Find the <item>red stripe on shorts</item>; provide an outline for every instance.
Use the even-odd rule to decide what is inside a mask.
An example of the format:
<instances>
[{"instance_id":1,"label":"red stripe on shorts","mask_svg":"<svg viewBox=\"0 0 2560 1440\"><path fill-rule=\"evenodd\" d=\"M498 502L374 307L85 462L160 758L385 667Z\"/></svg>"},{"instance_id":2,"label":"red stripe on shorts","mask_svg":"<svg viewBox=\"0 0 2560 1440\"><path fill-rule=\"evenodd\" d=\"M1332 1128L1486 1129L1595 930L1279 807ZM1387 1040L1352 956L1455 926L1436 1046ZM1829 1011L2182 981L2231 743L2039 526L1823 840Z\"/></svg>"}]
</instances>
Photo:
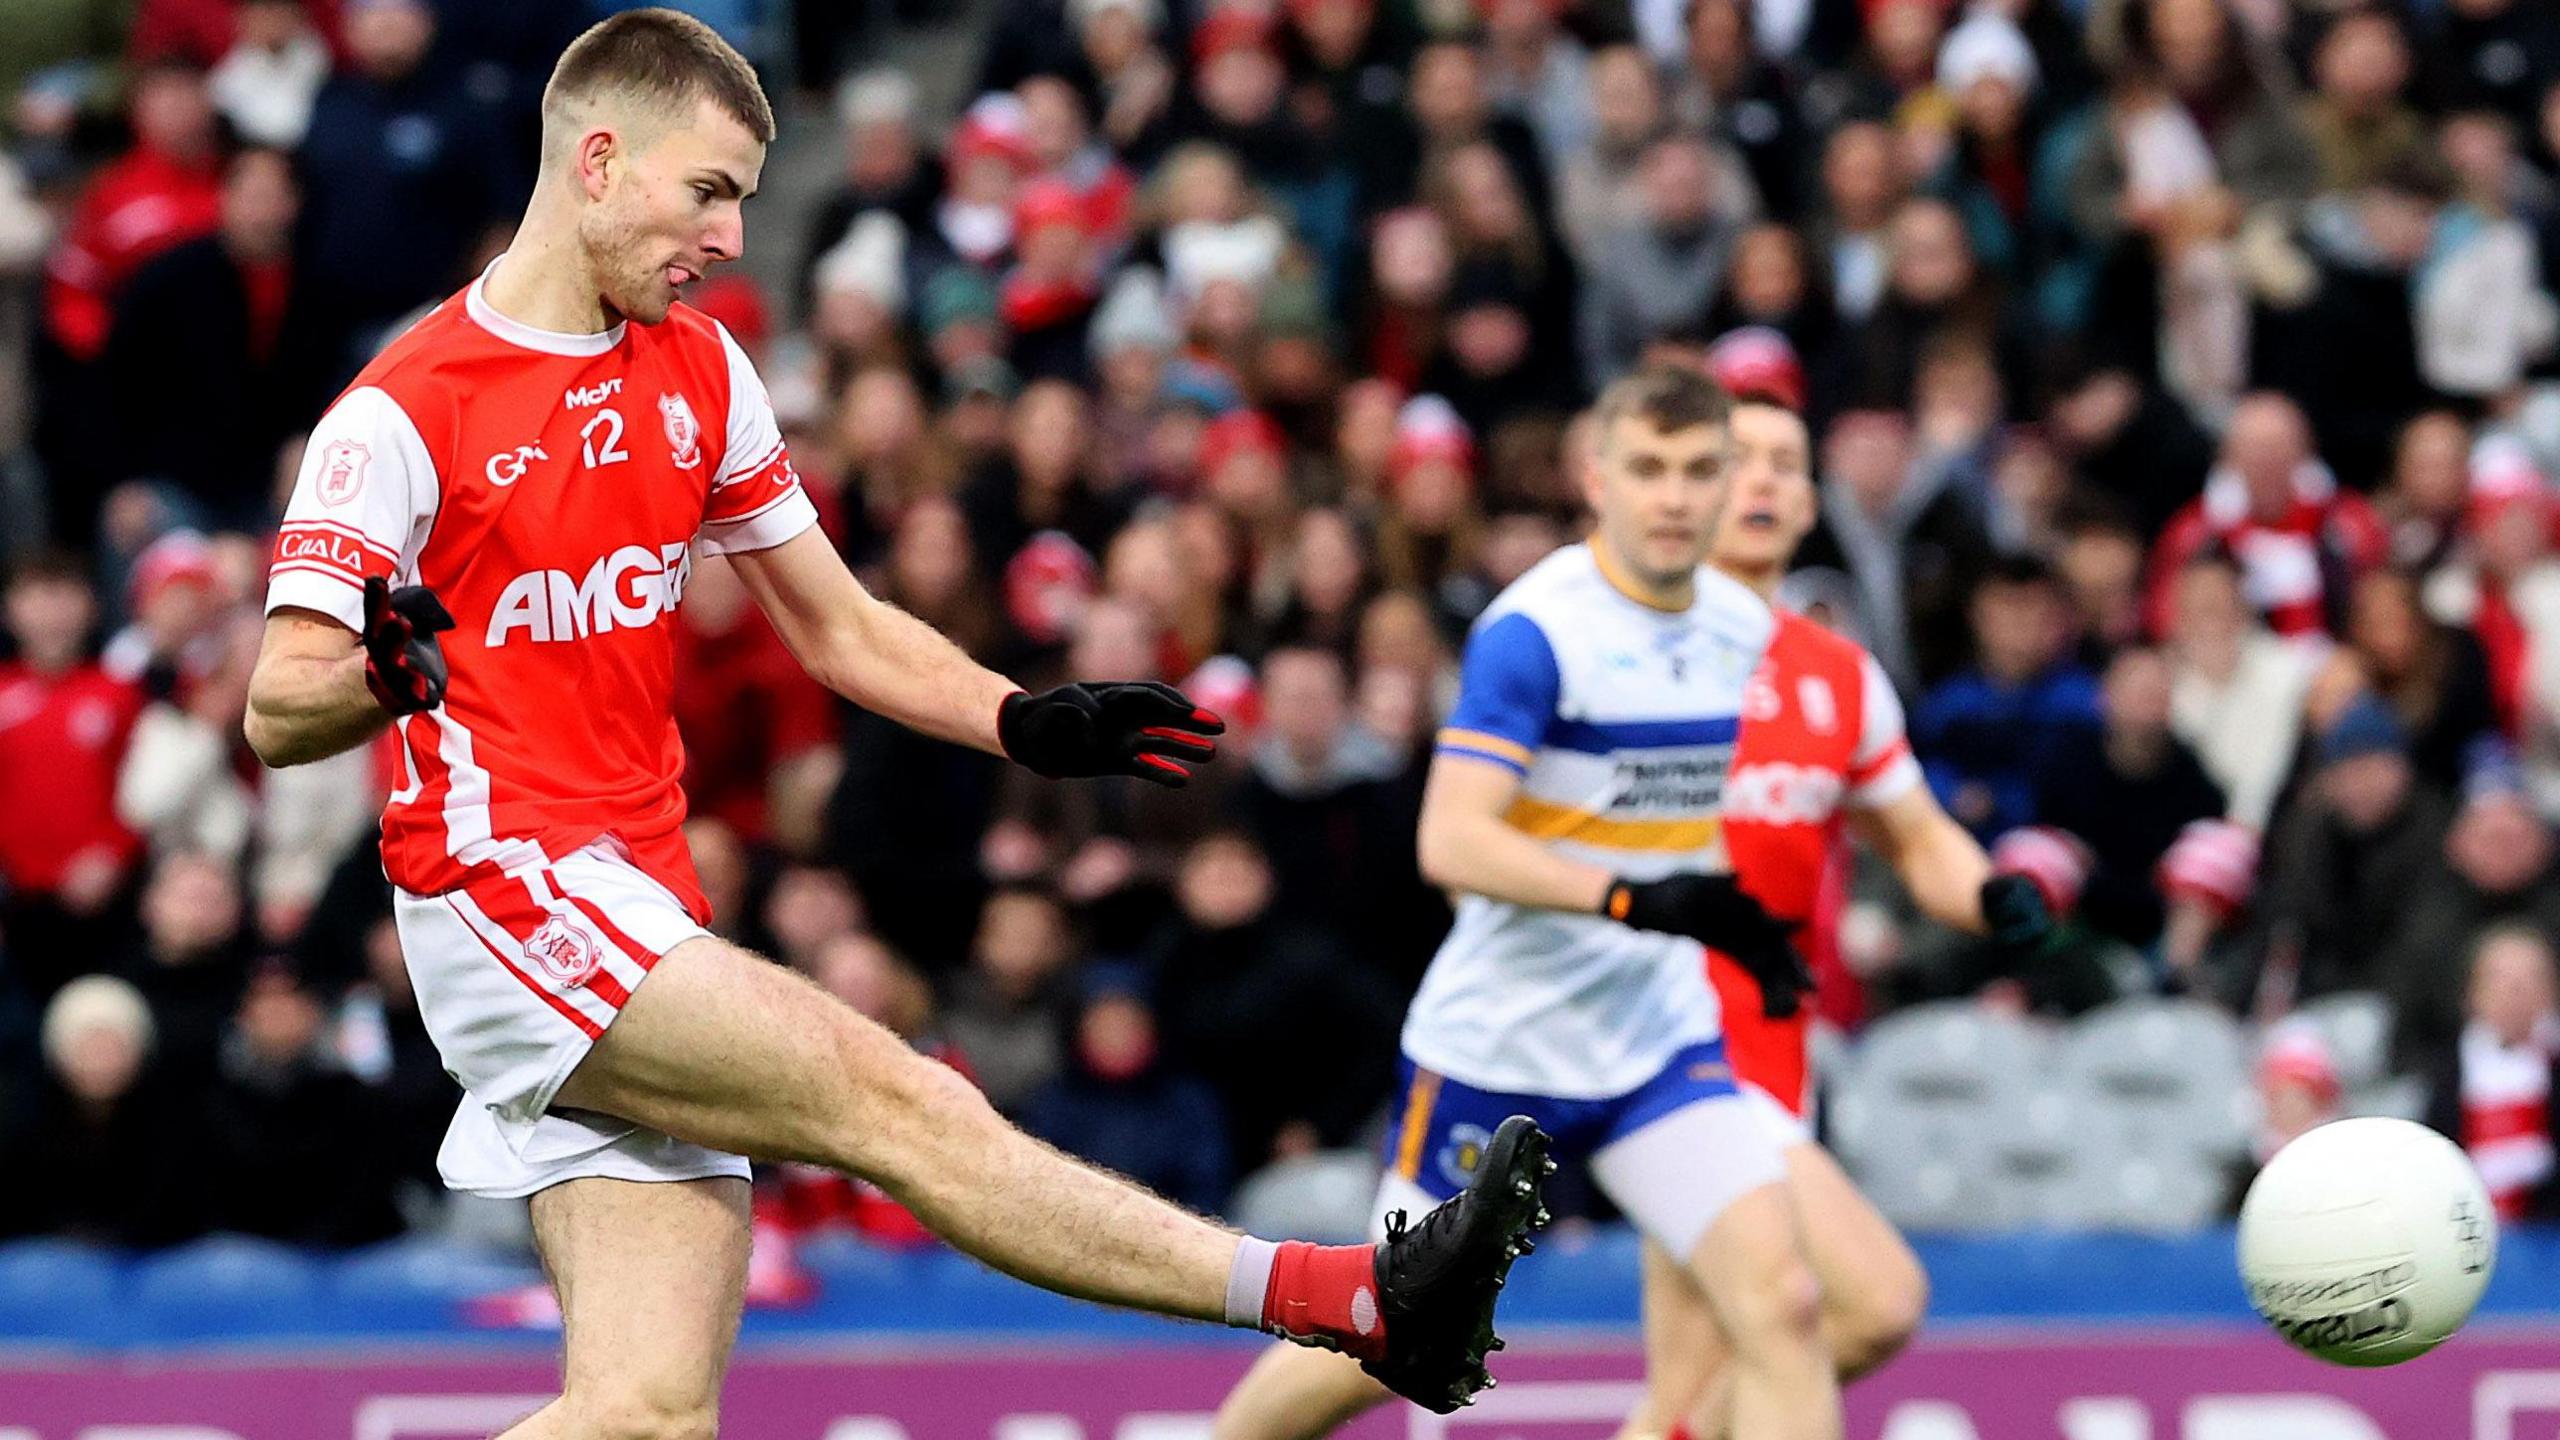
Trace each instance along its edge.
<instances>
[{"instance_id":1,"label":"red stripe on shorts","mask_svg":"<svg viewBox=\"0 0 2560 1440\"><path fill-rule=\"evenodd\" d=\"M660 953L638 943L612 922L600 908L585 898L571 893L552 871L547 869L542 873L553 890L574 906L645 972L652 970L661 957Z\"/></svg>"},{"instance_id":2,"label":"red stripe on shorts","mask_svg":"<svg viewBox=\"0 0 2560 1440\"><path fill-rule=\"evenodd\" d=\"M512 975L591 1039L602 1038L604 1028L561 997L524 972L517 964L491 945L463 913L459 905L447 894L447 903L467 931Z\"/></svg>"},{"instance_id":3,"label":"red stripe on shorts","mask_svg":"<svg viewBox=\"0 0 2560 1440\"><path fill-rule=\"evenodd\" d=\"M500 926L519 941L528 941L543 924L553 919L552 913L534 904L521 882L509 877L485 895L475 893L474 897ZM629 998L629 990L606 969L599 955L594 966L579 984L617 1011Z\"/></svg>"}]
</instances>

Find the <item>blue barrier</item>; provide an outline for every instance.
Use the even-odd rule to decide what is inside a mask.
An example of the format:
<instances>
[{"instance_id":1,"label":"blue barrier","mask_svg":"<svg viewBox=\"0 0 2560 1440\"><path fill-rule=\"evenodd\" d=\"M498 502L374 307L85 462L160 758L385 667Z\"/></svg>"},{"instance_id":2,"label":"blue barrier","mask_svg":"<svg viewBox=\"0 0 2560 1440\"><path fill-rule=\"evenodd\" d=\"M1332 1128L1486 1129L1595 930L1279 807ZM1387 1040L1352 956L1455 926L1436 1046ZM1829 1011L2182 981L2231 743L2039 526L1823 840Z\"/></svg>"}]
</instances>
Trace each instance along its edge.
<instances>
[{"instance_id":1,"label":"blue barrier","mask_svg":"<svg viewBox=\"0 0 2560 1440\"><path fill-rule=\"evenodd\" d=\"M520 1333L472 1324L466 1302L536 1284L541 1274L528 1257L415 1236L343 1255L325 1255L240 1237L218 1237L142 1257L51 1239L0 1244L0 1346L142 1351L169 1347L493 1340ZM2249 1315L2235 1274L2230 1230L2167 1238L2111 1234L2021 1234L1992 1237L1923 1237L1914 1242L1933 1280L1932 1323L2076 1321L2181 1322L2244 1319ZM942 1249L891 1253L832 1236L802 1243L796 1257L816 1291L805 1304L749 1310L747 1336L780 1339L874 1335L1164 1337L1168 1322L1114 1312L1033 1290ZM1517 1326L1628 1329L1636 1323L1637 1243L1623 1228L1559 1232L1516 1271L1505 1314ZM2508 1230L2482 1313L2515 1319L2560 1319L2560 1227Z\"/></svg>"}]
</instances>

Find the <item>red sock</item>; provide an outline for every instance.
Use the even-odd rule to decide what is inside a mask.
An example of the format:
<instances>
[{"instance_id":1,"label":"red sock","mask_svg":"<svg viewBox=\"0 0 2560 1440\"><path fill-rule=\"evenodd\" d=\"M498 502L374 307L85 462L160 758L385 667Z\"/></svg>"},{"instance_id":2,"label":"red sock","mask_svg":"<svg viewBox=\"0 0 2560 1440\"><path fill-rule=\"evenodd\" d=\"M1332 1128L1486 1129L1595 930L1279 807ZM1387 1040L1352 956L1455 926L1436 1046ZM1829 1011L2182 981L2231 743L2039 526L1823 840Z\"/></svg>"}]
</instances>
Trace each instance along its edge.
<instances>
[{"instance_id":1,"label":"red sock","mask_svg":"<svg viewBox=\"0 0 2560 1440\"><path fill-rule=\"evenodd\" d=\"M1674 1422L1674 1424L1665 1436L1665 1440L1694 1440L1693 1433L1685 1421Z\"/></svg>"},{"instance_id":2,"label":"red sock","mask_svg":"<svg viewBox=\"0 0 2560 1440\"><path fill-rule=\"evenodd\" d=\"M1262 1310L1262 1328L1275 1333L1304 1338L1319 1337L1335 1342L1356 1359L1384 1359L1387 1333L1376 1295L1374 1250L1369 1244L1325 1246L1289 1240L1278 1245Z\"/></svg>"}]
</instances>

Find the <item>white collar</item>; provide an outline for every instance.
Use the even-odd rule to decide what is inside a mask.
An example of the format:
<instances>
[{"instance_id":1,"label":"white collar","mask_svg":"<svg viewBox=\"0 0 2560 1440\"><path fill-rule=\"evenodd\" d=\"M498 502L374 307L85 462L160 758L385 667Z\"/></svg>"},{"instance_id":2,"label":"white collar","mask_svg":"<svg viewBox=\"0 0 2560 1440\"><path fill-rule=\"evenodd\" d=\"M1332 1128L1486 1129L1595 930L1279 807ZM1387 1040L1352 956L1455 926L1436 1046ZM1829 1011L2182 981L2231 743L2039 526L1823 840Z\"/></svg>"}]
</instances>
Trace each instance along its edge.
<instances>
[{"instance_id":1,"label":"white collar","mask_svg":"<svg viewBox=\"0 0 2560 1440\"><path fill-rule=\"evenodd\" d=\"M556 356L588 358L604 354L622 343L627 322L618 321L603 332L567 333L539 329L499 313L484 296L488 275L507 257L502 253L473 281L464 294L467 318L498 338L519 347Z\"/></svg>"}]
</instances>

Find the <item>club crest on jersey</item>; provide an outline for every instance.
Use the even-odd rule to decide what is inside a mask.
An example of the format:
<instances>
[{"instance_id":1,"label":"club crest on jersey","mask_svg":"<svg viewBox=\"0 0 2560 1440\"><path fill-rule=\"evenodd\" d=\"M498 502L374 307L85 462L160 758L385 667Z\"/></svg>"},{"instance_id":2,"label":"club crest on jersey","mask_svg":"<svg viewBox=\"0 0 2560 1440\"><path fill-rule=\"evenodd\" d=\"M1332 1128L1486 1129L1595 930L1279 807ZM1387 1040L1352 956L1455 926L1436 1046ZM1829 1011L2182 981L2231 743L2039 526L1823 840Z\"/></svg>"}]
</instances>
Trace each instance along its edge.
<instances>
[{"instance_id":1,"label":"club crest on jersey","mask_svg":"<svg viewBox=\"0 0 2560 1440\"><path fill-rule=\"evenodd\" d=\"M674 392L663 393L657 402L674 463L681 468L697 468L702 459L699 447L700 427L688 402L682 394Z\"/></svg>"},{"instance_id":2,"label":"club crest on jersey","mask_svg":"<svg viewBox=\"0 0 2560 1440\"><path fill-rule=\"evenodd\" d=\"M358 442L342 439L331 442L324 451L316 488L319 497L324 504L335 507L351 500L360 492L369 457L368 447Z\"/></svg>"},{"instance_id":3,"label":"club crest on jersey","mask_svg":"<svg viewBox=\"0 0 2560 1440\"><path fill-rule=\"evenodd\" d=\"M524 943L525 958L558 984L572 988L584 985L601 964L599 946L585 931L556 915L547 919Z\"/></svg>"},{"instance_id":4,"label":"club crest on jersey","mask_svg":"<svg viewBox=\"0 0 2560 1440\"><path fill-rule=\"evenodd\" d=\"M1492 1138L1491 1133L1482 1127L1472 1124L1459 1124L1451 1127L1448 1142L1438 1153L1437 1162L1444 1180L1454 1187L1463 1188L1471 1181Z\"/></svg>"}]
</instances>

